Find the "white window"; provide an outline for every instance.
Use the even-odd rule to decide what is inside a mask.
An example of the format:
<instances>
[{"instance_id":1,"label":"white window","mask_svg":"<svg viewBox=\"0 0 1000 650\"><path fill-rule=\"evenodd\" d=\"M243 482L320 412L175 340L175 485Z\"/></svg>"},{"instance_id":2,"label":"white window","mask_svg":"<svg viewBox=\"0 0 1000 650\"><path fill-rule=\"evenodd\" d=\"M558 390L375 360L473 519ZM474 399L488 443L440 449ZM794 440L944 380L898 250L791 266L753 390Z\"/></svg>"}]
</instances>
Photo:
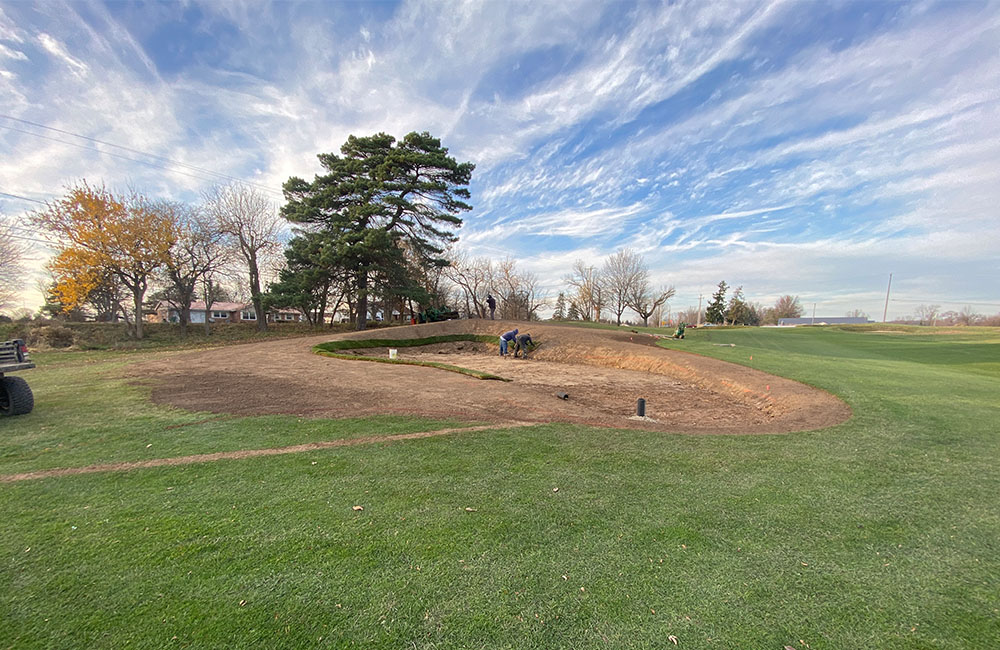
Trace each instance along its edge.
<instances>
[{"instance_id":1,"label":"white window","mask_svg":"<svg viewBox=\"0 0 1000 650\"><path fill-rule=\"evenodd\" d=\"M212 319L228 319L229 316L228 312L222 311L213 311L211 315Z\"/></svg>"},{"instance_id":2,"label":"white window","mask_svg":"<svg viewBox=\"0 0 1000 650\"><path fill-rule=\"evenodd\" d=\"M248 321L255 321L257 318L255 312L246 310L241 312L241 319Z\"/></svg>"}]
</instances>

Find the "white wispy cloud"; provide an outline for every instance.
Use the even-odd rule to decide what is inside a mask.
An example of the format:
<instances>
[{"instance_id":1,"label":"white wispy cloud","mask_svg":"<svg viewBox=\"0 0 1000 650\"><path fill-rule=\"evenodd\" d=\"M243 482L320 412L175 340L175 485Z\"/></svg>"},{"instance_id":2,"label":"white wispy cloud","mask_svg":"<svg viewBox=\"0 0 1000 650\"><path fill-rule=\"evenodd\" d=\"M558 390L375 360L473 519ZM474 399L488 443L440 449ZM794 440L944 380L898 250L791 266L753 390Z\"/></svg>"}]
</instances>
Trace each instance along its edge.
<instances>
[{"instance_id":1,"label":"white wispy cloud","mask_svg":"<svg viewBox=\"0 0 1000 650\"><path fill-rule=\"evenodd\" d=\"M592 5L464 2L442 11L439 2L407 1L391 7L330 4L273 5L245 2L143 5L9 4L0 7L0 112L279 188L290 175L309 177L319 169L315 153L337 150L350 134L426 130L440 137L458 159L475 161L474 211L467 216L462 245L483 254L516 256L555 287L577 257L598 260L623 245L644 253L657 280L706 290L723 277L765 297L790 292L861 297L892 268L931 283L915 257L953 283L996 260L1000 197L1000 52L1000 13L994 4L931 3L869 8L886 16L875 27L845 19L842 26L820 26L823 12L850 12L854 6L761 2ZM214 179L209 174L0 119L0 124L65 142L0 128L0 191L47 197L79 178L135 183L153 194L192 200ZM151 45L151 34L196 12L202 18L177 37L203 49L161 51ZM3 198L6 212L31 207Z\"/></svg>"}]
</instances>

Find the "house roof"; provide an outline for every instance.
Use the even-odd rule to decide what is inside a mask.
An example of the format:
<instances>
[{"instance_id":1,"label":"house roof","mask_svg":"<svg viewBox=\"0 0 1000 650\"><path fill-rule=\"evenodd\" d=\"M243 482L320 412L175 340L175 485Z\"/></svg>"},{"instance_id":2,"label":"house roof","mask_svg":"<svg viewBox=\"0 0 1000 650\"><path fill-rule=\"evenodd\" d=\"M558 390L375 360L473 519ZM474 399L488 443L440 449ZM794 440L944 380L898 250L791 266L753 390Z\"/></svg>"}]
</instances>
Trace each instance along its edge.
<instances>
[{"instance_id":1,"label":"house roof","mask_svg":"<svg viewBox=\"0 0 1000 650\"><path fill-rule=\"evenodd\" d=\"M253 308L252 303L234 302L212 302L211 311L216 311L235 312ZM193 301L190 305L190 311L205 311L205 301ZM176 307L169 302L161 300L157 306L157 310L162 309L176 309ZM288 313L299 314L300 312L294 309L279 309L270 311L273 313Z\"/></svg>"},{"instance_id":2,"label":"house roof","mask_svg":"<svg viewBox=\"0 0 1000 650\"><path fill-rule=\"evenodd\" d=\"M251 305L247 303L233 302L213 302L211 306L211 311L227 311L229 312L240 311ZM193 301L190 306L191 310L205 310L206 306L205 301Z\"/></svg>"},{"instance_id":3,"label":"house roof","mask_svg":"<svg viewBox=\"0 0 1000 650\"><path fill-rule=\"evenodd\" d=\"M228 302L213 302L211 309L214 311L239 311L247 307L250 303ZM195 311L201 311L205 310L205 301L193 301L190 305L190 310ZM164 300L158 302L156 309L176 309L176 305Z\"/></svg>"}]
</instances>

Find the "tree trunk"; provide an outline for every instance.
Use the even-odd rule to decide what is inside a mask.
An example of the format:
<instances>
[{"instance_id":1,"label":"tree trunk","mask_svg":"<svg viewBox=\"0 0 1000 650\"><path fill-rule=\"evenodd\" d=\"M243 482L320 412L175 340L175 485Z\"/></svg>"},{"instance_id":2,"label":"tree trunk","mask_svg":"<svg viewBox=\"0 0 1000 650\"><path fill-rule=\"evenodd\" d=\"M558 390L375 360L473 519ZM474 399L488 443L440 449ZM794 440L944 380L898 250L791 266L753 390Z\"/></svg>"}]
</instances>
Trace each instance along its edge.
<instances>
[{"instance_id":1,"label":"tree trunk","mask_svg":"<svg viewBox=\"0 0 1000 650\"><path fill-rule=\"evenodd\" d=\"M142 297L143 299L144 289L137 283L132 290L133 294L133 301L135 312L134 332L136 340L142 340L143 334Z\"/></svg>"},{"instance_id":2,"label":"tree trunk","mask_svg":"<svg viewBox=\"0 0 1000 650\"><path fill-rule=\"evenodd\" d=\"M327 306L329 298L330 287L329 282L324 288L318 308L318 313L314 320L313 327L318 327L323 325Z\"/></svg>"},{"instance_id":3,"label":"tree trunk","mask_svg":"<svg viewBox=\"0 0 1000 650\"><path fill-rule=\"evenodd\" d=\"M257 319L257 329L259 332L263 332L267 331L266 313L265 315L262 308L262 297L259 291L255 294L252 294L252 302Z\"/></svg>"},{"instance_id":4,"label":"tree trunk","mask_svg":"<svg viewBox=\"0 0 1000 650\"><path fill-rule=\"evenodd\" d=\"M210 321L211 307L214 301L212 299L212 282L210 281L204 285L204 299L205 305L204 324L204 328L206 336L211 336L211 323Z\"/></svg>"},{"instance_id":5,"label":"tree trunk","mask_svg":"<svg viewBox=\"0 0 1000 650\"><path fill-rule=\"evenodd\" d=\"M267 331L266 315L263 312L260 285L260 277L256 254L252 254L248 256L249 277L250 281L251 299L257 319L257 331L262 332Z\"/></svg>"},{"instance_id":6,"label":"tree trunk","mask_svg":"<svg viewBox=\"0 0 1000 650\"><path fill-rule=\"evenodd\" d=\"M356 277L358 294L357 311L357 322L356 331L366 330L368 311L367 274L365 270L358 270Z\"/></svg>"}]
</instances>

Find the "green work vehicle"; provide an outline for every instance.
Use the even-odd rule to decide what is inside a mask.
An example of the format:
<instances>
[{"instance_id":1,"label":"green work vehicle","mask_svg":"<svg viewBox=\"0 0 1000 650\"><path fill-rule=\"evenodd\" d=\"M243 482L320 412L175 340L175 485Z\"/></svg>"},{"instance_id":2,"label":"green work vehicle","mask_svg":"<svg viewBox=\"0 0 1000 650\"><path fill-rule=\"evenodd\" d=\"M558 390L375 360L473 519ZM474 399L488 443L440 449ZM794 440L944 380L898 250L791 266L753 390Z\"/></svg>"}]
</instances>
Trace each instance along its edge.
<instances>
[{"instance_id":1,"label":"green work vehicle","mask_svg":"<svg viewBox=\"0 0 1000 650\"><path fill-rule=\"evenodd\" d=\"M23 340L17 339L0 343L0 416L24 415L31 412L34 405L34 398L31 390L26 381L20 377L6 374L35 368L35 364L30 361L27 348Z\"/></svg>"}]
</instances>

